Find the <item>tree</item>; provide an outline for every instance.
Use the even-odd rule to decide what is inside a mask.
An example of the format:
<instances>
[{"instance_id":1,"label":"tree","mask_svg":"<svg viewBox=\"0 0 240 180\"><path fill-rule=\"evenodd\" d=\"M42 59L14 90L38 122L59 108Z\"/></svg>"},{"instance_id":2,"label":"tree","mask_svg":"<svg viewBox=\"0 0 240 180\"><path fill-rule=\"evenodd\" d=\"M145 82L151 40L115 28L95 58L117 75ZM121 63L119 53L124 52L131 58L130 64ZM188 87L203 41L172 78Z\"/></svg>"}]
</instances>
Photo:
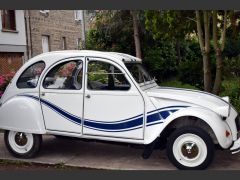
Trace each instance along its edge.
<instances>
[{"instance_id":1,"label":"tree","mask_svg":"<svg viewBox=\"0 0 240 180\"><path fill-rule=\"evenodd\" d=\"M218 26L218 21L217 14L218 16L218 11L214 10L213 12L205 11L203 11L203 19L204 33L203 35L201 20L202 22L201 14L200 16L200 11L197 10L196 13L197 35L198 35L199 43L203 58L203 62L204 82L204 90L209 92L213 92L215 94L219 94L220 90L220 87L222 79L222 53L224 49L225 41L226 37L227 17L227 11L224 11L223 20L223 27L221 33L221 38L219 41L218 38L219 31ZM211 66L209 55L210 51L210 27L212 27L211 31L213 32L213 45L215 53L216 59L216 71L214 84L212 89ZM212 26L210 26L210 20L212 16Z\"/></svg>"}]
</instances>

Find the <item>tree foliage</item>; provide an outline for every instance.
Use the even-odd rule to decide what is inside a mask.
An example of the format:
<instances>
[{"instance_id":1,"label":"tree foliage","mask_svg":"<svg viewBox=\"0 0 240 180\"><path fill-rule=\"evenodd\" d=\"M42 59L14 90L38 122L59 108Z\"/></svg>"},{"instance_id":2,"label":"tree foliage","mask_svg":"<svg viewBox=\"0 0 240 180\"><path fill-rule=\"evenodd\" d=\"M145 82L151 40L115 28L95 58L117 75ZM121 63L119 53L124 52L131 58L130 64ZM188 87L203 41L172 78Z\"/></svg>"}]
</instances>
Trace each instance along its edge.
<instances>
[{"instance_id":1,"label":"tree foliage","mask_svg":"<svg viewBox=\"0 0 240 180\"><path fill-rule=\"evenodd\" d=\"M167 10L163 11L161 10L157 11L153 10L149 10L145 11L146 20L145 25L146 25L146 29L152 33L155 40L160 39L180 39L182 40L188 34L194 31L195 27L195 24L192 18L193 16L194 11L181 11Z\"/></svg>"},{"instance_id":2,"label":"tree foliage","mask_svg":"<svg viewBox=\"0 0 240 180\"><path fill-rule=\"evenodd\" d=\"M132 54L134 55L135 50L134 45L133 36L132 19L130 13L130 11L115 11L111 10L113 11L104 11L97 14L94 25L88 32L87 35L87 48L90 49L98 50L111 51L117 51Z\"/></svg>"}]
</instances>

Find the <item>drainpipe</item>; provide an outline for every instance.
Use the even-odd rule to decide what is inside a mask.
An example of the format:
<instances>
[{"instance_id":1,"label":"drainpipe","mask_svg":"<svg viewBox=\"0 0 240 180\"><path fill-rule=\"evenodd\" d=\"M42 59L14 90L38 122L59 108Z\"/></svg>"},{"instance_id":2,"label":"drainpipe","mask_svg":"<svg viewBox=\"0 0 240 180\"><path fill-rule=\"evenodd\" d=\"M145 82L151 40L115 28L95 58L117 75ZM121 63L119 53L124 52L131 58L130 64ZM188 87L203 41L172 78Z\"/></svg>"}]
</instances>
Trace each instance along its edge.
<instances>
[{"instance_id":1,"label":"drainpipe","mask_svg":"<svg viewBox=\"0 0 240 180\"><path fill-rule=\"evenodd\" d=\"M85 16L84 12L86 11L82 10L81 9L81 13L82 25L82 48L85 49L86 49L86 39L85 34L86 36L85 29Z\"/></svg>"},{"instance_id":2,"label":"drainpipe","mask_svg":"<svg viewBox=\"0 0 240 180\"><path fill-rule=\"evenodd\" d=\"M24 10L24 14L25 24L25 29L26 43L26 47L27 59L29 59L29 43L28 40L29 42L28 37L28 28L26 27L28 27L27 10ZM26 60L25 58L24 62L24 64Z\"/></svg>"},{"instance_id":3,"label":"drainpipe","mask_svg":"<svg viewBox=\"0 0 240 180\"><path fill-rule=\"evenodd\" d=\"M30 10L25 10L25 14L26 12L25 16L26 22L25 20L26 29L26 33L27 45L28 59L32 58L33 55L32 50L32 39L31 24L31 19L30 19L31 17Z\"/></svg>"}]
</instances>

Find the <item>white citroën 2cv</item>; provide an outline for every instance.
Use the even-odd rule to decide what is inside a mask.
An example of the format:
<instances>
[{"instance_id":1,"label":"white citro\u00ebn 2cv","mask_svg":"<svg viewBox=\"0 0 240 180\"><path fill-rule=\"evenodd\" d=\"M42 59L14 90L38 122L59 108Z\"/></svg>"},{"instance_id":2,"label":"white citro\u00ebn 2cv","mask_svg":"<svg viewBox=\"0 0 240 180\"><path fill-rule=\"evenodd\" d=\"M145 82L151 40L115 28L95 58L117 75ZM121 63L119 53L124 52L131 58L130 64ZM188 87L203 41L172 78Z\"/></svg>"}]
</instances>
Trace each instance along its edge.
<instances>
[{"instance_id":1,"label":"white citro\u00ebn 2cv","mask_svg":"<svg viewBox=\"0 0 240 180\"><path fill-rule=\"evenodd\" d=\"M158 144L165 144L166 149L169 160L179 169L204 169L210 164L214 156L216 143L223 149L229 149L233 154L240 151L240 140L239 136L240 124L238 113L230 103L228 97L219 97L209 93L193 90L157 86L155 81L142 66L141 59L122 53L82 50L80 51L60 51L45 53L32 58L20 68L8 86L0 101L0 128L4 130L5 143L10 153L17 157L24 158L31 158L37 153L41 145L43 134L47 134L73 137L144 145L143 157L147 159Z\"/></svg>"}]
</instances>

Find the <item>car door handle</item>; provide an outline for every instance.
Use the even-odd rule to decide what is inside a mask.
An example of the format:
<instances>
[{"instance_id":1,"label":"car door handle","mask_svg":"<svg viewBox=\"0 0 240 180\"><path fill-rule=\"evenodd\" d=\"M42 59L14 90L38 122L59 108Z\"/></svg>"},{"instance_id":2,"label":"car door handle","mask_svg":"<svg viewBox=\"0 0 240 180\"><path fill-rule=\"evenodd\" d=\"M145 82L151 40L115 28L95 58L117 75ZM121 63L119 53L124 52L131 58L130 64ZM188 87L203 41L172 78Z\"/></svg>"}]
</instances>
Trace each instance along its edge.
<instances>
[{"instance_id":1,"label":"car door handle","mask_svg":"<svg viewBox=\"0 0 240 180\"><path fill-rule=\"evenodd\" d=\"M90 98L91 97L88 93L88 95L86 95L86 98Z\"/></svg>"},{"instance_id":2,"label":"car door handle","mask_svg":"<svg viewBox=\"0 0 240 180\"><path fill-rule=\"evenodd\" d=\"M42 91L41 96L45 96L45 93L43 92Z\"/></svg>"}]
</instances>

